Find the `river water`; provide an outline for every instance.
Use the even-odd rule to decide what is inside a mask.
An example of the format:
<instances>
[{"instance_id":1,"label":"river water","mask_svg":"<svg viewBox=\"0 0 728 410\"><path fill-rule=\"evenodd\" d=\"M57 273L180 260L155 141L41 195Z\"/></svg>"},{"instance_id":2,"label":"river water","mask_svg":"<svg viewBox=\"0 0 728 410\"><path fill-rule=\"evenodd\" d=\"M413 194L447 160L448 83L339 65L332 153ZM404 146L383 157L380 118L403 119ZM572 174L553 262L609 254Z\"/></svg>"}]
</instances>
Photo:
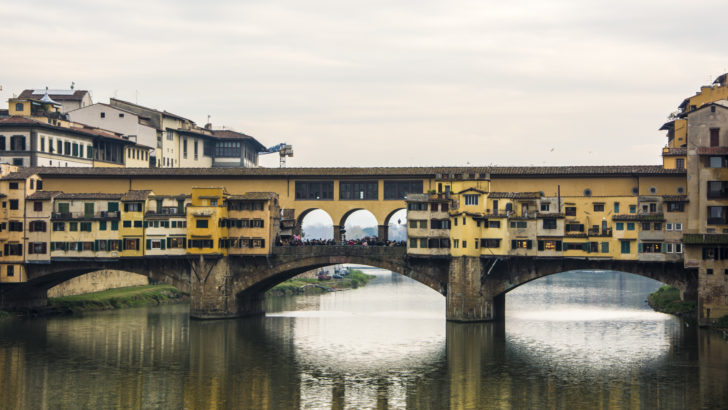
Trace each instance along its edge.
<instances>
[{"instance_id":1,"label":"river water","mask_svg":"<svg viewBox=\"0 0 728 410\"><path fill-rule=\"evenodd\" d=\"M459 324L445 322L445 298L406 277L379 270L368 270L378 277L364 288L321 295L269 299L266 317L219 321L190 321L186 304L90 313L80 316L0 321L0 407L24 409L59 408L243 408L247 409L330 408L406 408L429 409L462 408L603 408L717 409L728 407L728 343L712 332L702 331L670 316L654 312L645 304L646 295L660 286L653 280L616 272L568 272L534 281L507 294L505 323Z\"/></svg>"}]
</instances>

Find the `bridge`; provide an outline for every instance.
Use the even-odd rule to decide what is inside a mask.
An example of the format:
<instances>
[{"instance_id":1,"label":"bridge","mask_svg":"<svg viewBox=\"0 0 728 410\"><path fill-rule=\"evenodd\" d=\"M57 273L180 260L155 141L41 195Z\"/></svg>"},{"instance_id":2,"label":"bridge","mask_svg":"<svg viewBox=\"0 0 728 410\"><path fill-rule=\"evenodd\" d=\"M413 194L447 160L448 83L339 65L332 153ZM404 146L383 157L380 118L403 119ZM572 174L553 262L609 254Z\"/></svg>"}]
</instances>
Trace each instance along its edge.
<instances>
[{"instance_id":1,"label":"bridge","mask_svg":"<svg viewBox=\"0 0 728 410\"><path fill-rule=\"evenodd\" d=\"M306 271L332 265L348 263L367 265L390 270L407 276L438 292L447 298L446 316L448 320L465 322L503 319L505 310L505 296L508 292L529 281L560 272L583 269L614 270L645 276L676 287L689 297L697 295L698 280L697 269L684 269L682 262L655 262L585 258L540 258L515 256L470 258L460 257L418 257L407 254L405 247L369 246L291 246L274 248L269 256L193 255L131 258L54 261L50 264L29 264L27 268L28 282L4 285L0 290L0 306L34 308L46 305L47 290L59 283L87 273L104 269L116 269L144 275L154 280L170 284L190 294L190 315L195 318L212 319L264 314L264 296L266 291L281 282Z\"/></svg>"}]
</instances>

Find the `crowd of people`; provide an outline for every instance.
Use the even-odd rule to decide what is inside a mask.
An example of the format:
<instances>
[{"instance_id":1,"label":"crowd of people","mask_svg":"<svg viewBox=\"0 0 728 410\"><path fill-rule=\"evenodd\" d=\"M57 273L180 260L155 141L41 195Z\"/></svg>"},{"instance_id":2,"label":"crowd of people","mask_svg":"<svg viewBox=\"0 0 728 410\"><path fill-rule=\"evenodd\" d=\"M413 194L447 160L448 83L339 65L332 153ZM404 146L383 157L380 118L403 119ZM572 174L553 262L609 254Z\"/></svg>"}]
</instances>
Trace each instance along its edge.
<instances>
[{"instance_id":1,"label":"crowd of people","mask_svg":"<svg viewBox=\"0 0 728 410\"><path fill-rule=\"evenodd\" d=\"M382 246L393 247L406 246L406 241L400 241L382 240L375 236L358 239L343 240L338 242L333 239L304 239L295 235L290 238L277 238L276 243L277 246Z\"/></svg>"}]
</instances>

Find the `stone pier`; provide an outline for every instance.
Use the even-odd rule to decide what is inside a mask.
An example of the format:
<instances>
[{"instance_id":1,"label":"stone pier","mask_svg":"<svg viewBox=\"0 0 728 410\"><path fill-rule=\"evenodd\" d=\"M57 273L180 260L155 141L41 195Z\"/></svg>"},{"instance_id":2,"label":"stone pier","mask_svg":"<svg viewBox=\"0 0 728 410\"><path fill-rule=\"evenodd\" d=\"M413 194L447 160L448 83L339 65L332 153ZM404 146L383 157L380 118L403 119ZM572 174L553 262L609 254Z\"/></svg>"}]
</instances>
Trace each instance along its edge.
<instances>
[{"instance_id":1,"label":"stone pier","mask_svg":"<svg viewBox=\"0 0 728 410\"><path fill-rule=\"evenodd\" d=\"M495 298L482 281L484 269L480 259L476 257L461 256L461 257L451 257L448 275L448 286L446 306L446 317L448 321L461 322L475 322L496 320L503 316L505 296Z\"/></svg>"}]
</instances>

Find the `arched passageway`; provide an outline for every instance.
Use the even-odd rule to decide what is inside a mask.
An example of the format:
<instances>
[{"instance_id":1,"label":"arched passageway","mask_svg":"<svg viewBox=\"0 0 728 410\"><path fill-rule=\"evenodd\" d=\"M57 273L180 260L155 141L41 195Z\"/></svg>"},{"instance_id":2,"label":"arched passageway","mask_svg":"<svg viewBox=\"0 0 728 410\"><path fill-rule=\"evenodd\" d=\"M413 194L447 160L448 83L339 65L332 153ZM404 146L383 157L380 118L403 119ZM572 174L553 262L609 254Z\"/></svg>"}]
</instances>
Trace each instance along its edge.
<instances>
[{"instance_id":1,"label":"arched passageway","mask_svg":"<svg viewBox=\"0 0 728 410\"><path fill-rule=\"evenodd\" d=\"M406 241L407 237L407 214L406 209L402 208L394 211L389 214L385 220L385 224L387 228L387 239L391 241Z\"/></svg>"},{"instance_id":2,"label":"arched passageway","mask_svg":"<svg viewBox=\"0 0 728 410\"><path fill-rule=\"evenodd\" d=\"M300 228L300 236L302 241L320 241L333 240L335 235L334 222L330 215L325 211L321 209L310 209L301 213L298 219L298 225Z\"/></svg>"},{"instance_id":3,"label":"arched passageway","mask_svg":"<svg viewBox=\"0 0 728 410\"><path fill-rule=\"evenodd\" d=\"M357 209L349 212L344 215L340 224L345 230L342 235L342 240L346 241L357 240L361 240L365 238L379 237L378 223L375 216L370 211L363 209Z\"/></svg>"}]
</instances>

